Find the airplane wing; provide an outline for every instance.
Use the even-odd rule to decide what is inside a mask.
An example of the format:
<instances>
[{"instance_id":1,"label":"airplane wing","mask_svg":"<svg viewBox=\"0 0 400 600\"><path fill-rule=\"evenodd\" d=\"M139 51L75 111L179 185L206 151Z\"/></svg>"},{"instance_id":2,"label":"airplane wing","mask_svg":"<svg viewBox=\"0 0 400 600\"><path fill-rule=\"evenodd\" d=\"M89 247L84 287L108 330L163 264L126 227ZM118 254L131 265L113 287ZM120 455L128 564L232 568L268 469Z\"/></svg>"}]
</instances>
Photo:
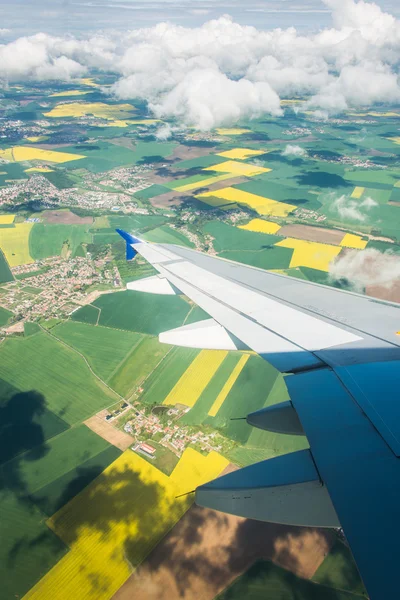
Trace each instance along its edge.
<instances>
[{"instance_id":1,"label":"airplane wing","mask_svg":"<svg viewBox=\"0 0 400 600\"><path fill-rule=\"evenodd\" d=\"M266 521L311 526L343 527L371 600L393 598L397 596L400 523L400 305L387 302L269 272L173 245L150 244L119 230L127 243L127 257L131 258L138 252L155 267L160 275L128 284L129 288L155 293L183 293L210 315L210 319L160 334L160 340L184 346L227 349L246 347L256 352L284 374L291 400L248 415L247 423L263 429L307 436L311 448L258 463L226 475L196 489L197 504L233 514Z\"/></svg>"}]
</instances>

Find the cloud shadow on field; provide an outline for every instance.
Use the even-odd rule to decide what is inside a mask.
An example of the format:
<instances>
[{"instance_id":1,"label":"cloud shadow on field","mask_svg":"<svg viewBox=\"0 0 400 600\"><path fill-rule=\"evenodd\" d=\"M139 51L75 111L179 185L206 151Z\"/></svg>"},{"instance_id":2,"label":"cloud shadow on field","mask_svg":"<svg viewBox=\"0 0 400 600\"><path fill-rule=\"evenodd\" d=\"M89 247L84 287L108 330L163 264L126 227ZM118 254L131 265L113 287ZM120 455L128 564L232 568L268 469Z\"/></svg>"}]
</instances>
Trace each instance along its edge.
<instances>
[{"instance_id":1,"label":"cloud shadow on field","mask_svg":"<svg viewBox=\"0 0 400 600\"><path fill-rule=\"evenodd\" d=\"M0 460L3 465L1 470L0 483L0 491L10 489L21 495L26 492L26 485L20 472L20 461L16 458L24 452L24 461L35 461L40 459L49 451L45 443L46 437L45 429L54 428L55 433L59 433L67 428L66 424L47 409L45 397L37 391L20 392L6 382L0 381L0 392L2 403L0 407Z\"/></svg>"},{"instance_id":2,"label":"cloud shadow on field","mask_svg":"<svg viewBox=\"0 0 400 600\"><path fill-rule=\"evenodd\" d=\"M349 188L354 186L339 175L334 174L327 172L317 172L307 172L297 176L294 178L299 185L304 185L314 187L314 186L322 188Z\"/></svg>"},{"instance_id":3,"label":"cloud shadow on field","mask_svg":"<svg viewBox=\"0 0 400 600\"><path fill-rule=\"evenodd\" d=\"M152 552L136 572L116 594L115 600L126 600L137 597L147 600L154 597L147 590L160 588L159 599L200 597L210 600L223 590L231 581L249 568L257 559L264 558L271 560L301 576L311 576L312 572L301 554L309 552L314 542L320 546L320 555L321 561L333 542L334 537L332 531L278 525L241 518L193 505L186 514Z\"/></svg>"}]
</instances>

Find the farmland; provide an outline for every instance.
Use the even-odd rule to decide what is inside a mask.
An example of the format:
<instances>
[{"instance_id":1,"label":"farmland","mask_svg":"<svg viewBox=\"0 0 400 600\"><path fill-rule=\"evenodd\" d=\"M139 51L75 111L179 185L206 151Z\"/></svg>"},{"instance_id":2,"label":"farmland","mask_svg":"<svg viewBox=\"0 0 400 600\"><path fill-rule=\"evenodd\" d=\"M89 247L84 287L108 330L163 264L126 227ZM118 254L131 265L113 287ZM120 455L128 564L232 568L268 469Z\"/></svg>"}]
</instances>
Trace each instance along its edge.
<instances>
[{"instance_id":1,"label":"farmland","mask_svg":"<svg viewBox=\"0 0 400 600\"><path fill-rule=\"evenodd\" d=\"M116 396L101 384L91 373L81 357L71 350L63 346L48 334L43 333L21 339L7 339L0 348L0 376L7 382L22 390L35 390L44 396L48 407L57 415L70 424L83 420L98 410L111 404L116 400ZM21 361L24 365L24 369L20 368Z\"/></svg>"},{"instance_id":2,"label":"farmland","mask_svg":"<svg viewBox=\"0 0 400 600\"><path fill-rule=\"evenodd\" d=\"M185 489L218 474L227 464L218 455L205 458L190 450L186 452L169 478L142 459L128 450L109 466L96 480L52 517L49 522L50 527L71 549L27 595L27 599L43 598L50 595L54 598L70 598L78 595L82 598L109 599L128 577L132 569L138 566L149 552L188 508L189 504L187 497L176 500L175 496ZM96 496L96 504L89 501Z\"/></svg>"},{"instance_id":3,"label":"farmland","mask_svg":"<svg viewBox=\"0 0 400 600\"><path fill-rule=\"evenodd\" d=\"M29 249L29 237L32 226L32 223L19 223L11 228L0 228L0 247L5 256L10 267L29 263L33 262Z\"/></svg>"},{"instance_id":4,"label":"farmland","mask_svg":"<svg viewBox=\"0 0 400 600\"><path fill-rule=\"evenodd\" d=\"M131 396L135 389L142 384L144 380L157 366L162 360L165 355L172 348L165 344L161 344L156 337L142 337L137 345L133 347L123 362L119 364L109 380L108 384L120 394L125 397Z\"/></svg>"},{"instance_id":5,"label":"farmland","mask_svg":"<svg viewBox=\"0 0 400 600\"><path fill-rule=\"evenodd\" d=\"M166 330L181 326L190 310L190 305L178 296L161 297L144 295L139 292L125 291L117 294L107 294L100 297L92 304L100 310L99 325L154 335Z\"/></svg>"},{"instance_id":6,"label":"farmland","mask_svg":"<svg viewBox=\"0 0 400 600\"><path fill-rule=\"evenodd\" d=\"M69 225L57 224L35 223L29 235L29 251L32 258L36 260L54 256L60 255L64 244L67 244L72 254L75 254L77 248L82 242L91 243L91 236L87 231L87 226L83 225Z\"/></svg>"},{"instance_id":7,"label":"farmland","mask_svg":"<svg viewBox=\"0 0 400 600\"><path fill-rule=\"evenodd\" d=\"M93 369L102 379L107 381L123 362L129 353L139 344L142 339L140 335L133 333L108 328L96 327L87 324L71 322L62 323L54 328L52 333L57 337L83 354Z\"/></svg>"},{"instance_id":8,"label":"farmland","mask_svg":"<svg viewBox=\"0 0 400 600\"><path fill-rule=\"evenodd\" d=\"M170 350L143 385L144 392L141 398L143 402L151 404L161 404L177 383L183 374L198 354L198 350L175 347Z\"/></svg>"}]
</instances>

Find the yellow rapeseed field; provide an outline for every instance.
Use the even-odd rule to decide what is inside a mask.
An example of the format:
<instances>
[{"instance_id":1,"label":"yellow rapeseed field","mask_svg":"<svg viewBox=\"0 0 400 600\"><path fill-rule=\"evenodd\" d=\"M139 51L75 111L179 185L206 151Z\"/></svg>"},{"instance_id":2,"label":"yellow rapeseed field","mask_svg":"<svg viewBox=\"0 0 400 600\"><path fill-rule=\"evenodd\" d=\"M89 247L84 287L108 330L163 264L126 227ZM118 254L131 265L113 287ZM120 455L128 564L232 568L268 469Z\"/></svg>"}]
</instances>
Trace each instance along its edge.
<instances>
[{"instance_id":1,"label":"yellow rapeseed field","mask_svg":"<svg viewBox=\"0 0 400 600\"><path fill-rule=\"evenodd\" d=\"M27 169L26 169L23 171L27 173L36 172L53 172L54 170L50 168L42 166L37 166L39 167L34 167Z\"/></svg>"},{"instance_id":2,"label":"yellow rapeseed field","mask_svg":"<svg viewBox=\"0 0 400 600\"><path fill-rule=\"evenodd\" d=\"M6 214L8 215L0 215L0 225L11 224L14 222L15 215L10 215Z\"/></svg>"},{"instance_id":3,"label":"yellow rapeseed field","mask_svg":"<svg viewBox=\"0 0 400 600\"><path fill-rule=\"evenodd\" d=\"M0 247L5 255L8 262L11 267L34 262L29 253L29 236L33 223L18 223L12 228L4 228L0 229Z\"/></svg>"},{"instance_id":4,"label":"yellow rapeseed field","mask_svg":"<svg viewBox=\"0 0 400 600\"><path fill-rule=\"evenodd\" d=\"M368 240L363 240L360 236L352 234L346 234L343 238L340 244L340 245L345 247L359 249L363 249L367 246Z\"/></svg>"},{"instance_id":5,"label":"yellow rapeseed field","mask_svg":"<svg viewBox=\"0 0 400 600\"><path fill-rule=\"evenodd\" d=\"M219 135L229 136L234 135L241 135L249 132L249 130L248 129L240 128L217 128L216 130Z\"/></svg>"},{"instance_id":6,"label":"yellow rapeseed field","mask_svg":"<svg viewBox=\"0 0 400 600\"><path fill-rule=\"evenodd\" d=\"M299 99L281 99L280 102L281 105L287 105L301 103L305 102L305 100Z\"/></svg>"},{"instance_id":7,"label":"yellow rapeseed field","mask_svg":"<svg viewBox=\"0 0 400 600\"><path fill-rule=\"evenodd\" d=\"M210 185L217 182L232 178L232 174L224 174L218 176L207 178L203 180L196 182L188 184L182 186L174 187L174 190L182 192L200 188ZM177 183L180 181L178 179Z\"/></svg>"},{"instance_id":8,"label":"yellow rapeseed field","mask_svg":"<svg viewBox=\"0 0 400 600\"><path fill-rule=\"evenodd\" d=\"M245 148L233 148L233 149L223 152L217 154L217 156L221 156L226 158L244 160L252 156L260 155L265 153L267 151L261 150L257 150Z\"/></svg>"},{"instance_id":9,"label":"yellow rapeseed field","mask_svg":"<svg viewBox=\"0 0 400 600\"><path fill-rule=\"evenodd\" d=\"M243 354L227 380L221 390L210 409L208 413L209 416L216 416L219 410L229 393L249 358L250 354Z\"/></svg>"},{"instance_id":10,"label":"yellow rapeseed field","mask_svg":"<svg viewBox=\"0 0 400 600\"><path fill-rule=\"evenodd\" d=\"M49 96L52 97L67 97L86 95L90 93L91 93L91 91L71 90L67 91L66 91L54 93Z\"/></svg>"},{"instance_id":11,"label":"yellow rapeseed field","mask_svg":"<svg viewBox=\"0 0 400 600\"><path fill-rule=\"evenodd\" d=\"M99 84L98 84L94 82L94 78L81 78L79 82L83 85L89 86L92 87L100 87Z\"/></svg>"},{"instance_id":12,"label":"yellow rapeseed field","mask_svg":"<svg viewBox=\"0 0 400 600\"><path fill-rule=\"evenodd\" d=\"M47 523L71 550L24 596L25 600L41 600L49 598L53 600L109 600L135 569L185 512L193 500L192 496L176 497L217 476L227 466L228 461L213 451L206 458L192 449L187 449L169 478L141 457L128 450L109 466L99 477L52 517Z\"/></svg>"},{"instance_id":13,"label":"yellow rapeseed field","mask_svg":"<svg viewBox=\"0 0 400 600\"><path fill-rule=\"evenodd\" d=\"M197 195L195 197L201 200L209 198L212 196L234 203L244 204L256 210L259 214L280 217L284 217L297 208L295 205L291 205L286 203L280 202L231 187L221 189Z\"/></svg>"},{"instance_id":14,"label":"yellow rapeseed field","mask_svg":"<svg viewBox=\"0 0 400 600\"><path fill-rule=\"evenodd\" d=\"M129 104L107 105L109 104L98 102L93 103L79 102L70 102L72 103L59 104L50 111L44 114L45 116L54 118L71 117L80 117L88 115L93 115L96 117L114 120L119 118L121 119L128 118L135 109L135 107Z\"/></svg>"},{"instance_id":15,"label":"yellow rapeseed field","mask_svg":"<svg viewBox=\"0 0 400 600\"><path fill-rule=\"evenodd\" d=\"M274 222L264 220L255 218L245 225L238 226L240 229L249 230L249 231L258 232L269 234L275 234L281 227L280 225Z\"/></svg>"},{"instance_id":16,"label":"yellow rapeseed field","mask_svg":"<svg viewBox=\"0 0 400 600\"><path fill-rule=\"evenodd\" d=\"M163 404L174 405L178 403L191 407L194 405L209 382L227 355L227 351L202 350L193 361L165 399Z\"/></svg>"},{"instance_id":17,"label":"yellow rapeseed field","mask_svg":"<svg viewBox=\"0 0 400 600\"><path fill-rule=\"evenodd\" d=\"M42 141L44 141L49 138L47 137L49 136L43 135L39 136L34 136L26 137L25 139L29 141L34 143Z\"/></svg>"},{"instance_id":18,"label":"yellow rapeseed field","mask_svg":"<svg viewBox=\"0 0 400 600\"><path fill-rule=\"evenodd\" d=\"M351 197L356 198L358 198L357 199L361 197L365 190L365 188L360 186L356 186L353 191L351 195Z\"/></svg>"},{"instance_id":19,"label":"yellow rapeseed field","mask_svg":"<svg viewBox=\"0 0 400 600\"><path fill-rule=\"evenodd\" d=\"M47 150L26 146L14 146L16 147L0 150L0 157L13 162L18 162L34 160L40 160L58 163L62 163L85 158L85 156L71 153L60 152L51 150Z\"/></svg>"},{"instance_id":20,"label":"yellow rapeseed field","mask_svg":"<svg viewBox=\"0 0 400 600\"><path fill-rule=\"evenodd\" d=\"M225 173L229 173L236 176L245 176L250 177L271 171L271 169L258 166L250 164L229 160L231 161L226 161L219 164L204 168L203 171L212 171Z\"/></svg>"},{"instance_id":21,"label":"yellow rapeseed field","mask_svg":"<svg viewBox=\"0 0 400 600\"><path fill-rule=\"evenodd\" d=\"M308 267L328 272L330 263L341 251L341 247L315 242L300 240L292 238L288 238L274 245L289 248L293 248L294 250L289 268L300 266Z\"/></svg>"}]
</instances>

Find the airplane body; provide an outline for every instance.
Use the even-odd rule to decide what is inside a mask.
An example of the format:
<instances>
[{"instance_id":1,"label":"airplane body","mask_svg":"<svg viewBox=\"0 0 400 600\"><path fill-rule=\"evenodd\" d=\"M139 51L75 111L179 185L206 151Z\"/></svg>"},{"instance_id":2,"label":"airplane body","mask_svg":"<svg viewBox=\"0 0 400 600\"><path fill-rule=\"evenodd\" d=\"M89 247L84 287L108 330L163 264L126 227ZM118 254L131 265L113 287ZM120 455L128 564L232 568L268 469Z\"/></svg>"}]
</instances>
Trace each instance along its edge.
<instances>
[{"instance_id":1,"label":"airplane body","mask_svg":"<svg viewBox=\"0 0 400 600\"><path fill-rule=\"evenodd\" d=\"M210 319L161 333L159 341L184 346L211 349L252 349L284 374L290 400L247 415L247 423L266 430L307 436L310 448L264 461L228 474L197 488L194 498L197 504L232 514L259 520L296 525L343 528L371 600L396 597L398 585L397 571L399 558L400 510L400 305L292 278L169 244L151 244L117 229L127 243L127 260L139 253L158 271L158 275L129 283L128 289L152 293L186 295L209 315Z\"/></svg>"}]
</instances>

